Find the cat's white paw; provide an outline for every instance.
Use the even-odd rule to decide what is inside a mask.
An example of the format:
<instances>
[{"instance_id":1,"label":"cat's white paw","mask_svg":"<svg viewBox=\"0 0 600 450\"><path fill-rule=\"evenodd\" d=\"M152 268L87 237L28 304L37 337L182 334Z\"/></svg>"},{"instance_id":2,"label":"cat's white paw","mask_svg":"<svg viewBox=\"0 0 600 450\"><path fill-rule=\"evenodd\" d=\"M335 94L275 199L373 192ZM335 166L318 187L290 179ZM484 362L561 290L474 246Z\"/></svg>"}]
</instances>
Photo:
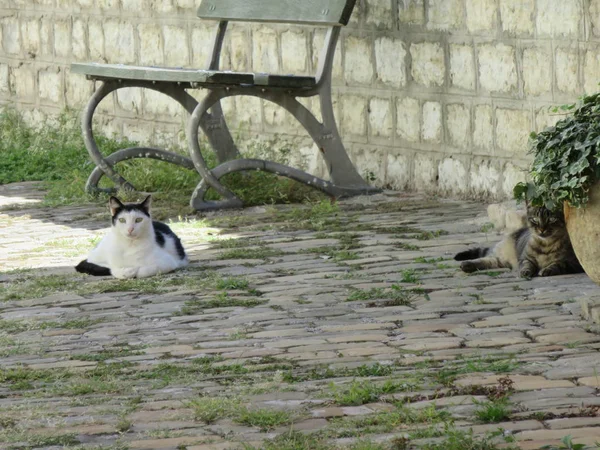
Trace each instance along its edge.
<instances>
[{"instance_id":1,"label":"cat's white paw","mask_svg":"<svg viewBox=\"0 0 600 450\"><path fill-rule=\"evenodd\" d=\"M111 274L117 278L122 279L134 278L139 275L138 274L139 268L135 267L126 267L122 268L119 268L111 269Z\"/></svg>"},{"instance_id":2,"label":"cat's white paw","mask_svg":"<svg viewBox=\"0 0 600 450\"><path fill-rule=\"evenodd\" d=\"M161 272L160 271L158 267L154 266L147 266L139 268L138 275L137 273L138 278L143 278L152 276L157 274Z\"/></svg>"}]
</instances>

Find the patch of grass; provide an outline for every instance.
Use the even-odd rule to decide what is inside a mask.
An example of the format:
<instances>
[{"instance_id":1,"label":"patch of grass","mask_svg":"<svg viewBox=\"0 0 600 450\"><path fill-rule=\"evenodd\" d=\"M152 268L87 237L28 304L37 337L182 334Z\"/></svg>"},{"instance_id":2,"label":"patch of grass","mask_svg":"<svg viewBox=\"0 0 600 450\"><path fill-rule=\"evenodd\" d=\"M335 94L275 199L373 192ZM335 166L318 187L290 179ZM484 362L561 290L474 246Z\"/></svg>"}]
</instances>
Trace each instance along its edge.
<instances>
[{"instance_id":1,"label":"patch of grass","mask_svg":"<svg viewBox=\"0 0 600 450\"><path fill-rule=\"evenodd\" d=\"M477 420L483 423L496 423L508 420L511 411L507 397L503 397L487 402L481 402L475 401L473 402L479 406L475 411L475 416Z\"/></svg>"},{"instance_id":2,"label":"patch of grass","mask_svg":"<svg viewBox=\"0 0 600 450\"><path fill-rule=\"evenodd\" d=\"M494 224L490 222L489 222L487 223L486 223L480 227L480 231L484 233L487 233L495 228Z\"/></svg>"},{"instance_id":3,"label":"patch of grass","mask_svg":"<svg viewBox=\"0 0 600 450\"><path fill-rule=\"evenodd\" d=\"M70 356L73 359L83 361L95 361L99 362L121 357L140 355L144 354L143 350L145 346L123 344L113 346L94 353L89 353Z\"/></svg>"},{"instance_id":4,"label":"patch of grass","mask_svg":"<svg viewBox=\"0 0 600 450\"><path fill-rule=\"evenodd\" d=\"M372 288L367 290L363 289L352 289L346 300L347 302L356 301L383 300L383 302L378 302L367 305L372 307L379 306L395 306L410 305L420 291L405 288L396 284L392 284L389 288Z\"/></svg>"},{"instance_id":5,"label":"patch of grass","mask_svg":"<svg viewBox=\"0 0 600 450\"><path fill-rule=\"evenodd\" d=\"M600 442L597 442L594 447L590 447L584 444L577 444L572 441L572 437L569 435L562 437L560 446L554 445L546 445L541 447L540 450L591 450L595 449L600 446Z\"/></svg>"},{"instance_id":6,"label":"patch of grass","mask_svg":"<svg viewBox=\"0 0 600 450\"><path fill-rule=\"evenodd\" d=\"M377 401L382 395L414 388L414 385L406 383L398 383L391 380L387 380L383 383L376 383L365 380L354 380L350 385L343 388L338 388L334 385L331 385L334 401L341 406L356 406Z\"/></svg>"},{"instance_id":7,"label":"patch of grass","mask_svg":"<svg viewBox=\"0 0 600 450\"><path fill-rule=\"evenodd\" d=\"M217 259L221 260L238 259L265 259L270 257L274 257L281 256L285 254L282 250L269 248L269 247L260 246L258 247L245 247L235 248L224 252L218 255Z\"/></svg>"},{"instance_id":8,"label":"patch of grass","mask_svg":"<svg viewBox=\"0 0 600 450\"><path fill-rule=\"evenodd\" d=\"M453 426L447 425L441 434L444 438L437 442L424 444L421 448L424 450L498 450L502 449L507 450L517 450L519 447L507 445L506 443L496 444L492 436L475 437L472 430L466 431L458 430Z\"/></svg>"},{"instance_id":9,"label":"patch of grass","mask_svg":"<svg viewBox=\"0 0 600 450\"><path fill-rule=\"evenodd\" d=\"M230 296L227 292L223 292L209 299L194 299L186 301L179 311L176 315L196 315L207 309L231 307L238 307L251 308L268 303L268 300L253 297L239 296Z\"/></svg>"},{"instance_id":10,"label":"patch of grass","mask_svg":"<svg viewBox=\"0 0 600 450\"><path fill-rule=\"evenodd\" d=\"M237 400L217 397L213 398L209 397L201 397L187 403L187 406L193 410L195 420L200 421L206 424L211 424L223 418L232 417L240 407L240 402Z\"/></svg>"},{"instance_id":11,"label":"patch of grass","mask_svg":"<svg viewBox=\"0 0 600 450\"><path fill-rule=\"evenodd\" d=\"M222 290L244 290L248 288L249 284L248 280L241 278L235 278L224 278L218 279L215 285L216 288Z\"/></svg>"},{"instance_id":12,"label":"patch of grass","mask_svg":"<svg viewBox=\"0 0 600 450\"><path fill-rule=\"evenodd\" d=\"M290 371L283 373L283 381L290 383L302 382L312 380L319 380L343 377L359 377L382 376L387 376L393 374L393 366L379 363L372 364L367 364L354 368L344 368L332 369L326 366L313 368L309 371L301 374L295 374Z\"/></svg>"},{"instance_id":13,"label":"patch of grass","mask_svg":"<svg viewBox=\"0 0 600 450\"><path fill-rule=\"evenodd\" d=\"M259 428L262 431L267 431L282 426L291 424L293 421L293 417L291 413L285 410L265 409L264 408L256 409L242 408L234 417L234 421L240 424Z\"/></svg>"},{"instance_id":14,"label":"patch of grass","mask_svg":"<svg viewBox=\"0 0 600 450\"><path fill-rule=\"evenodd\" d=\"M414 259L414 262L418 263L429 264L435 264L445 260L444 259L443 257L434 258L418 257Z\"/></svg>"},{"instance_id":15,"label":"patch of grass","mask_svg":"<svg viewBox=\"0 0 600 450\"><path fill-rule=\"evenodd\" d=\"M48 276L26 277L16 279L5 284L4 292L0 297L0 301L6 301L38 298L43 297L60 292L73 292L80 285L73 277L69 276L50 275Z\"/></svg>"},{"instance_id":16,"label":"patch of grass","mask_svg":"<svg viewBox=\"0 0 600 450\"><path fill-rule=\"evenodd\" d=\"M417 283L421 280L420 279L415 269L406 269L401 272L401 279L400 281L404 283Z\"/></svg>"},{"instance_id":17,"label":"patch of grass","mask_svg":"<svg viewBox=\"0 0 600 450\"><path fill-rule=\"evenodd\" d=\"M442 367L436 369L433 373L434 378L444 386L451 386L459 375L470 373L487 372L500 373L508 373L517 369L521 364L513 357L491 357L479 357L463 359L458 359L453 362L448 362Z\"/></svg>"},{"instance_id":18,"label":"patch of grass","mask_svg":"<svg viewBox=\"0 0 600 450\"><path fill-rule=\"evenodd\" d=\"M256 447L246 444L243 445L244 450L334 450L333 446L325 442L324 440L313 434L307 434L291 431L289 433L285 433L262 443L260 447Z\"/></svg>"},{"instance_id":19,"label":"patch of grass","mask_svg":"<svg viewBox=\"0 0 600 450\"><path fill-rule=\"evenodd\" d=\"M420 247L416 246L418 245L411 244L404 242L399 242L394 244L393 243L394 247L399 248L405 250L416 251L420 251Z\"/></svg>"}]
</instances>

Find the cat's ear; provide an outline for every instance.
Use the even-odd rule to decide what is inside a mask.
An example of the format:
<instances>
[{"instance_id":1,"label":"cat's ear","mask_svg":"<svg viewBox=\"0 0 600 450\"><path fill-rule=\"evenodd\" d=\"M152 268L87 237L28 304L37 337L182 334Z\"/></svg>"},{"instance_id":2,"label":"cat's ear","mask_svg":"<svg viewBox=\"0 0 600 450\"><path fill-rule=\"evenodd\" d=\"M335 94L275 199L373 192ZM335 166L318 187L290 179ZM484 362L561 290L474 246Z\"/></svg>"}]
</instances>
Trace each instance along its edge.
<instances>
[{"instance_id":1,"label":"cat's ear","mask_svg":"<svg viewBox=\"0 0 600 450\"><path fill-rule=\"evenodd\" d=\"M111 196L109 200L109 206L111 213L112 216L114 216L119 208L123 207L123 205L121 201L117 198L113 196Z\"/></svg>"},{"instance_id":2,"label":"cat's ear","mask_svg":"<svg viewBox=\"0 0 600 450\"><path fill-rule=\"evenodd\" d=\"M148 212L150 212L151 202L152 199L150 194L146 198L140 205L143 208Z\"/></svg>"}]
</instances>

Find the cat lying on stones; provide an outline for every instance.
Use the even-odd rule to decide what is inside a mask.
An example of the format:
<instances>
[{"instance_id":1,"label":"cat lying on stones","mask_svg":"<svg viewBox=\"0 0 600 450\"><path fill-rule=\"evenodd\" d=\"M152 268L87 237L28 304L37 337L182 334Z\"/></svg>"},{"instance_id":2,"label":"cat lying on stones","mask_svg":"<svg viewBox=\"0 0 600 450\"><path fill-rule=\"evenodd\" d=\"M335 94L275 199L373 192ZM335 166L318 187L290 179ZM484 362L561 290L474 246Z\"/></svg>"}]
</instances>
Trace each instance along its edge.
<instances>
[{"instance_id":1,"label":"cat lying on stones","mask_svg":"<svg viewBox=\"0 0 600 450\"><path fill-rule=\"evenodd\" d=\"M571 244L562 212L553 212L544 207L534 207L528 206L525 226L507 235L503 240L493 247L487 248L477 248L466 250L455 255L454 260L462 261L461 268L464 272L470 273L480 270L500 268L518 269L520 277L529 278L537 276L549 276L584 272L578 261Z\"/></svg>"},{"instance_id":2,"label":"cat lying on stones","mask_svg":"<svg viewBox=\"0 0 600 450\"><path fill-rule=\"evenodd\" d=\"M112 219L112 227L108 233L90 253L87 258L79 263L75 268L78 272L98 276L105 276L112 275L117 278L142 278L173 271L188 264L188 259L180 240L167 224L152 220L150 215L151 195L142 202L125 204L115 197L110 198L109 203Z\"/></svg>"}]
</instances>

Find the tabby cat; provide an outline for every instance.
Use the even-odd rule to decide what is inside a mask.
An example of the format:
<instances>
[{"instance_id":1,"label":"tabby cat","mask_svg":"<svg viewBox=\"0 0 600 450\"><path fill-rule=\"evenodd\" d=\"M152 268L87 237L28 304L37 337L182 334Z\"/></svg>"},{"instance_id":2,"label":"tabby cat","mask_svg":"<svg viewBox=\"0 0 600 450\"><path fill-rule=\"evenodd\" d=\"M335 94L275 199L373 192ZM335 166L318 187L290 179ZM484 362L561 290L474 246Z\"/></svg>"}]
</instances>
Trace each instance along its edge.
<instances>
[{"instance_id":1,"label":"tabby cat","mask_svg":"<svg viewBox=\"0 0 600 450\"><path fill-rule=\"evenodd\" d=\"M134 203L125 204L115 197L110 198L109 203L112 219L112 227L109 232L90 253L88 257L74 268L79 272L97 276L112 275L117 278L141 278L172 271L188 264L187 256L179 238L175 234L166 224L152 220L150 213L151 196L148 196L144 201L138 204Z\"/></svg>"},{"instance_id":2,"label":"tabby cat","mask_svg":"<svg viewBox=\"0 0 600 450\"><path fill-rule=\"evenodd\" d=\"M502 268L519 269L520 276L524 278L531 278L537 276L549 276L584 272L576 257L571 244L562 212L553 212L544 207L527 207L527 226L519 229L506 236L503 240L494 247L470 249L456 254L454 259L461 262L461 269L465 272L469 273L479 270Z\"/></svg>"}]
</instances>

